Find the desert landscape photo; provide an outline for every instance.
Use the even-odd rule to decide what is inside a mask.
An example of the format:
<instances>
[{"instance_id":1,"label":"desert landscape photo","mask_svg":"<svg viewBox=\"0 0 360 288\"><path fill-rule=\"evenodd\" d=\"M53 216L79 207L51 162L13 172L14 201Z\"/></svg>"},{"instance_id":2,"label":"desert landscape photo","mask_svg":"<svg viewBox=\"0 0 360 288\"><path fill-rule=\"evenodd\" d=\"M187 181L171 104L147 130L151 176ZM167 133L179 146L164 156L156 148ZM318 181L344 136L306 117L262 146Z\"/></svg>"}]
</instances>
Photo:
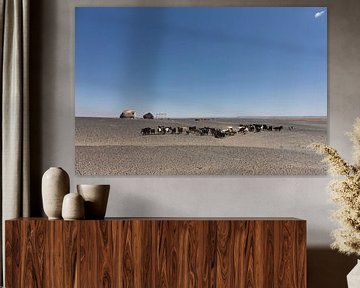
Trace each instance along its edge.
<instances>
[{"instance_id":1,"label":"desert landscape photo","mask_svg":"<svg viewBox=\"0 0 360 288\"><path fill-rule=\"evenodd\" d=\"M327 32L326 7L156 7L149 8L121 7L77 7L76 12L75 77L75 170L77 175L155 175L159 176L188 175L236 175L240 176L315 175L326 175L326 165L321 161L322 157L308 147L313 142L327 143Z\"/></svg>"}]
</instances>

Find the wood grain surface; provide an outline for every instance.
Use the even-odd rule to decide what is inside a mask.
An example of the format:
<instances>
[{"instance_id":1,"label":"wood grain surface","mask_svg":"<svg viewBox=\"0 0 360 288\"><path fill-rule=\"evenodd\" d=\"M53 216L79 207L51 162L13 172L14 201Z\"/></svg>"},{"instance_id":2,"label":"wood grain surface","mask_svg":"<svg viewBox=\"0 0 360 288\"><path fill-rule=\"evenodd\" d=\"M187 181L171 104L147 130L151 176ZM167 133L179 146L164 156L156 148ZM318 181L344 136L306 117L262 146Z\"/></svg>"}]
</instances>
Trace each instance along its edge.
<instances>
[{"instance_id":1,"label":"wood grain surface","mask_svg":"<svg viewBox=\"0 0 360 288\"><path fill-rule=\"evenodd\" d=\"M6 287L84 287L88 288L111 287L182 287L239 287L244 288L265 287L306 288L306 221L294 219L203 219L173 219L159 218L68 221L34 218L24 218L6 221Z\"/></svg>"}]
</instances>

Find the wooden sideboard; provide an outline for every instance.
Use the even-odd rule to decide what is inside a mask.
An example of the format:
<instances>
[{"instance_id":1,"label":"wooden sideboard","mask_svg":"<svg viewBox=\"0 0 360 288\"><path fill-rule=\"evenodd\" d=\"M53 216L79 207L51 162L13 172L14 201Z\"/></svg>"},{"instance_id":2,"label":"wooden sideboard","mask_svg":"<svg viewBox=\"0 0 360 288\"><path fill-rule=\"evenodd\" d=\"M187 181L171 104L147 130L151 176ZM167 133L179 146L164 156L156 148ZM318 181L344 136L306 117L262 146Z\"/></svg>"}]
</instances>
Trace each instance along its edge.
<instances>
[{"instance_id":1,"label":"wooden sideboard","mask_svg":"<svg viewBox=\"0 0 360 288\"><path fill-rule=\"evenodd\" d=\"M23 218L5 221L6 236L6 287L43 287L47 288L78 287L93 288L106 287L132 287L136 288L149 287L218 287L235 288L268 287L301 288L306 287L306 221L292 218L132 218L120 218L101 220L87 220L77 221L49 220L42 218Z\"/></svg>"}]
</instances>

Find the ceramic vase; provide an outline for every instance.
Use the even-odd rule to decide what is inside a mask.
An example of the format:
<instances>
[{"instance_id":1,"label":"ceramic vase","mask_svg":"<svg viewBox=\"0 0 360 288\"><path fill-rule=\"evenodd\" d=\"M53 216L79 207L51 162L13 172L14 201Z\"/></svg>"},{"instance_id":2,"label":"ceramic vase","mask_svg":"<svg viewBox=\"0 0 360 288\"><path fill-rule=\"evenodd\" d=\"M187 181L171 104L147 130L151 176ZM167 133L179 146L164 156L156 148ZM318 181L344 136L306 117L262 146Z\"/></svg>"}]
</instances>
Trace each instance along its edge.
<instances>
[{"instance_id":1,"label":"ceramic vase","mask_svg":"<svg viewBox=\"0 0 360 288\"><path fill-rule=\"evenodd\" d=\"M84 206L84 201L81 195L77 193L70 193L66 195L65 195L63 200L62 209L62 216L64 220L78 220L83 219L85 215Z\"/></svg>"},{"instance_id":2,"label":"ceramic vase","mask_svg":"<svg viewBox=\"0 0 360 288\"><path fill-rule=\"evenodd\" d=\"M104 185L80 184L82 185L77 185L77 189L78 193L82 196L85 202L85 219L103 219L105 216L107 205L110 188L110 185Z\"/></svg>"},{"instance_id":3,"label":"ceramic vase","mask_svg":"<svg viewBox=\"0 0 360 288\"><path fill-rule=\"evenodd\" d=\"M347 280L348 288L356 288L360 287L360 259L359 261L358 259L357 264L350 272L347 276Z\"/></svg>"},{"instance_id":4,"label":"ceramic vase","mask_svg":"<svg viewBox=\"0 0 360 288\"><path fill-rule=\"evenodd\" d=\"M61 219L62 205L63 199L65 195L69 193L69 176L66 171L59 167L51 167L43 174L42 181L42 192L43 208L45 212L49 219Z\"/></svg>"}]
</instances>

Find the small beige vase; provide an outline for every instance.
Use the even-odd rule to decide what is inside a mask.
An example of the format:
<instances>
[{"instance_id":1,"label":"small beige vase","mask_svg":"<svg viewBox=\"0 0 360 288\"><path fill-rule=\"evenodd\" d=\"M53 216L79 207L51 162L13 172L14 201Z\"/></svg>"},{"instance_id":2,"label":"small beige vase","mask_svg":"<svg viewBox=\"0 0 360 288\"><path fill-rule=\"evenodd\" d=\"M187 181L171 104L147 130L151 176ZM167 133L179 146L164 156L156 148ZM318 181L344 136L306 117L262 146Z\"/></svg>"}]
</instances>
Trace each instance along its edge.
<instances>
[{"instance_id":1,"label":"small beige vase","mask_svg":"<svg viewBox=\"0 0 360 288\"><path fill-rule=\"evenodd\" d=\"M105 217L108 199L110 189L110 185L101 185L85 184L77 185L77 189L78 193L82 196L85 202L85 219L102 219Z\"/></svg>"},{"instance_id":2,"label":"small beige vase","mask_svg":"<svg viewBox=\"0 0 360 288\"><path fill-rule=\"evenodd\" d=\"M43 174L42 181L42 192L43 208L45 212L49 219L61 219L62 205L63 199L65 195L69 193L69 182L70 184L69 176L66 171L59 167L51 167Z\"/></svg>"},{"instance_id":3,"label":"small beige vase","mask_svg":"<svg viewBox=\"0 0 360 288\"><path fill-rule=\"evenodd\" d=\"M84 219L85 214L84 209L84 201L81 195L75 192L76 193L70 193L66 195L65 196L63 200L62 211L62 216L64 220L79 220Z\"/></svg>"}]
</instances>

